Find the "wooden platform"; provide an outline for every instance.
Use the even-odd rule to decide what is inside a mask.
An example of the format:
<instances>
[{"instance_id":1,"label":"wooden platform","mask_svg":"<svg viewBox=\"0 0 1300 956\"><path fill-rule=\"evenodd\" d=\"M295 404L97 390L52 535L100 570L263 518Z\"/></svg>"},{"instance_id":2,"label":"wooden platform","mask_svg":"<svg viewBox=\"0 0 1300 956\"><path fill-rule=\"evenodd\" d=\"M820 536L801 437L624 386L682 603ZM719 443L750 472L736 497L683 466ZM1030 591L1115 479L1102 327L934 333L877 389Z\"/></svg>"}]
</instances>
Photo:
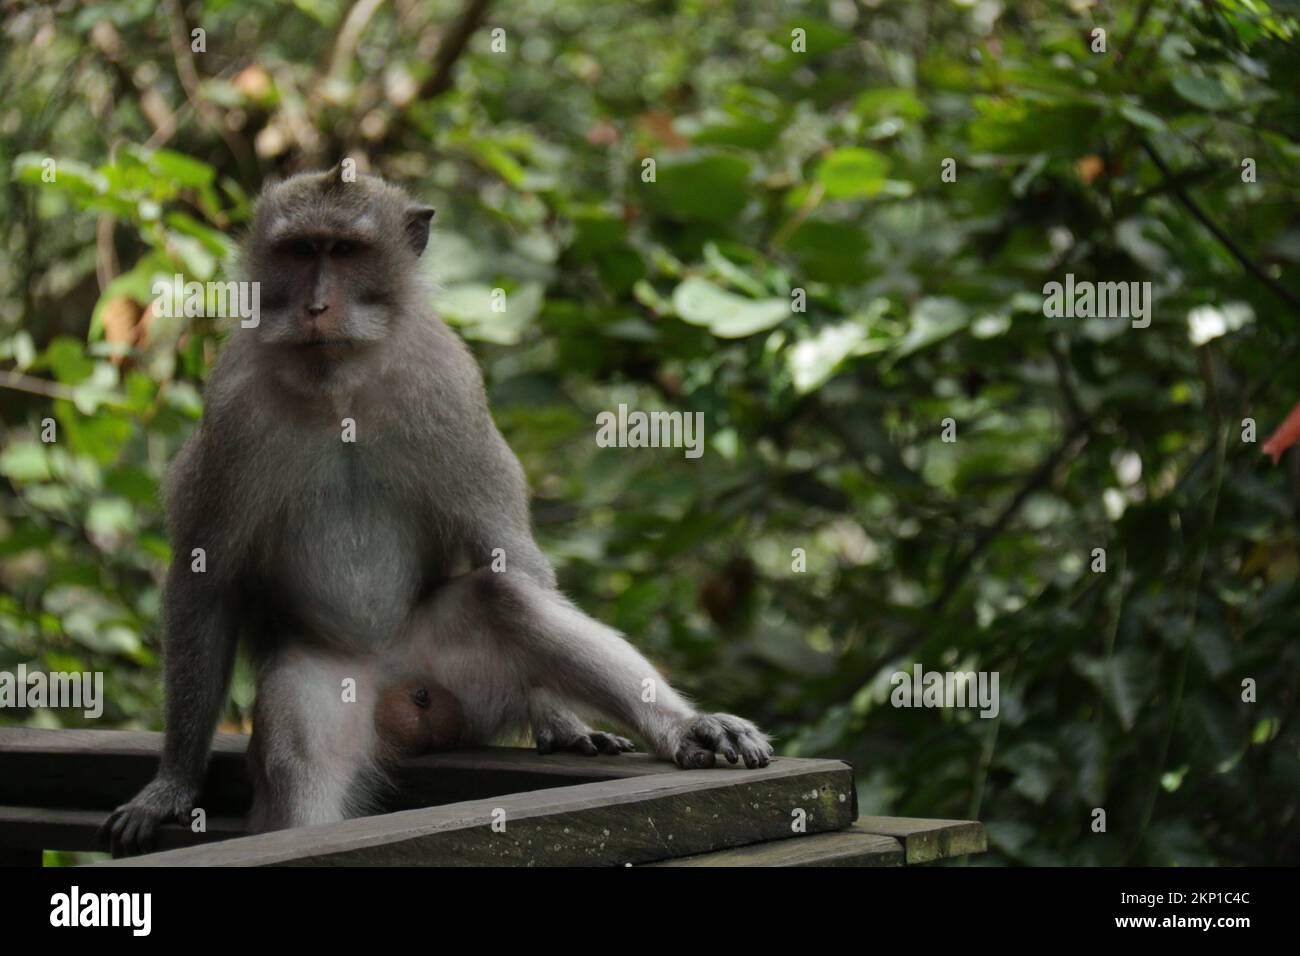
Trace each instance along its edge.
<instances>
[{"instance_id":1,"label":"wooden platform","mask_svg":"<svg viewBox=\"0 0 1300 956\"><path fill-rule=\"evenodd\" d=\"M973 822L870 817L858 820L852 769L841 761L779 758L762 770L728 766L702 771L683 771L640 754L594 757L505 748L470 750L416 758L401 765L387 814L248 837L243 818L251 795L244 757L246 737L218 735L201 804L207 815L206 833L171 824L160 833L161 852L99 865L120 866L201 865L453 865L884 866L924 863L986 850L983 827ZM128 799L154 775L162 737L153 733L0 728L0 863L40 864L42 850L95 850L94 833L112 808Z\"/></svg>"}]
</instances>

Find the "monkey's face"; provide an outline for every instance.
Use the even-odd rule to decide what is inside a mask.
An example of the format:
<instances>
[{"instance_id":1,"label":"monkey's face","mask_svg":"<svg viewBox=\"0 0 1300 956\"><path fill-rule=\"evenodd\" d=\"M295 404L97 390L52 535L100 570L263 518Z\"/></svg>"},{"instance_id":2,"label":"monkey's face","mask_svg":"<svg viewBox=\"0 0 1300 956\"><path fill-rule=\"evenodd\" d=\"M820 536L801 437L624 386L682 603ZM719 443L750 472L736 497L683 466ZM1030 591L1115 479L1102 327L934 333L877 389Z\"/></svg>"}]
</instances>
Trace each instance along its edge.
<instances>
[{"instance_id":1,"label":"monkey's face","mask_svg":"<svg viewBox=\"0 0 1300 956\"><path fill-rule=\"evenodd\" d=\"M426 243L432 209L412 203L400 190L369 176L346 182L333 172L298 176L268 189L259 206L246 260L251 279L260 283L261 314L257 332L262 343L315 369L344 363L384 344L412 307L416 263Z\"/></svg>"},{"instance_id":2,"label":"monkey's face","mask_svg":"<svg viewBox=\"0 0 1300 956\"><path fill-rule=\"evenodd\" d=\"M386 274L374 235L354 227L337 227L329 230L299 231L281 238L271 248L262 282L265 329L263 340L285 347L313 360L337 361L386 338L396 315L392 281Z\"/></svg>"}]
</instances>

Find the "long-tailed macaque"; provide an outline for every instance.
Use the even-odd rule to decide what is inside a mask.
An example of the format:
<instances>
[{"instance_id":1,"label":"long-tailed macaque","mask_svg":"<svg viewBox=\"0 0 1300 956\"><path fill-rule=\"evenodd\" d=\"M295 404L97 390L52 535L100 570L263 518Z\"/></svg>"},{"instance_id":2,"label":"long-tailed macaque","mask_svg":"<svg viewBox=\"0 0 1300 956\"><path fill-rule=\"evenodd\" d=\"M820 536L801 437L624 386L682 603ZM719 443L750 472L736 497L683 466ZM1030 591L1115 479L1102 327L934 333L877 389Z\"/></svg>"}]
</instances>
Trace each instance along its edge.
<instances>
[{"instance_id":1,"label":"long-tailed macaque","mask_svg":"<svg viewBox=\"0 0 1300 956\"><path fill-rule=\"evenodd\" d=\"M334 821L367 812L386 764L401 755L435 747L483 744L530 725L539 749L614 754L631 748L630 740L591 729L577 713L605 717L634 731L655 755L686 768L712 767L716 755L753 767L767 765L772 752L766 736L741 717L698 714L619 633L584 614L557 590L554 570L532 538L524 471L493 423L477 364L461 340L433 315L418 261L426 247L433 210L376 177L343 178L337 169L271 184L261 197L242 256L246 278L260 283L261 314L255 327L234 329L207 386L204 419L171 466L165 492L174 559L166 578L163 618L167 733L157 777L104 823L115 856L149 849L161 820L186 820L202 784L214 729L225 702L237 643L244 641L259 668L253 739L254 827L263 830Z\"/></svg>"}]
</instances>

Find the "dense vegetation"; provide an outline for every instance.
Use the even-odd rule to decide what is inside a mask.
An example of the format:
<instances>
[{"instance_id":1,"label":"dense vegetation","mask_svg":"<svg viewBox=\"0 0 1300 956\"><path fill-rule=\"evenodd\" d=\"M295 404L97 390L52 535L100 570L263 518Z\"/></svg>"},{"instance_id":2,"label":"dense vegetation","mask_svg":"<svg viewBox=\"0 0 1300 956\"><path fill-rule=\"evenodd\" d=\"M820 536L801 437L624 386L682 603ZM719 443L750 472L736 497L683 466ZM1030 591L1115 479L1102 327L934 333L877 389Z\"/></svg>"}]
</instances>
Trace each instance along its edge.
<instances>
[{"instance_id":1,"label":"dense vegetation","mask_svg":"<svg viewBox=\"0 0 1300 956\"><path fill-rule=\"evenodd\" d=\"M0 666L107 671L106 726L159 726L158 587L169 553L156 494L163 469L201 414L201 387L222 333L210 319L164 319L149 309L155 277L221 278L261 181L274 173L326 165L344 156L403 183L440 210L428 261L441 286L440 307L480 355L499 424L529 471L540 539L581 605L624 630L706 705L749 715L776 734L782 754L844 756L857 766L863 811L986 820L996 863L1294 862L1298 859L1297 576L1300 571L1300 450L1272 464L1259 447L1298 400L1300 7L1294 0L1136 0L1130 3L697 0L423 3L114 1L63 3L6 5L0 112L0 278ZM890 707L891 673L925 668L1000 672L1000 715ZM619 406L704 413L706 453L597 447L594 416ZM1044 316L1044 283L1150 281L1151 323ZM252 684L241 669L228 726L246 723ZM5 712L2 718L49 726L77 721L66 712ZM58 441L40 441L43 419L56 421Z\"/></svg>"}]
</instances>

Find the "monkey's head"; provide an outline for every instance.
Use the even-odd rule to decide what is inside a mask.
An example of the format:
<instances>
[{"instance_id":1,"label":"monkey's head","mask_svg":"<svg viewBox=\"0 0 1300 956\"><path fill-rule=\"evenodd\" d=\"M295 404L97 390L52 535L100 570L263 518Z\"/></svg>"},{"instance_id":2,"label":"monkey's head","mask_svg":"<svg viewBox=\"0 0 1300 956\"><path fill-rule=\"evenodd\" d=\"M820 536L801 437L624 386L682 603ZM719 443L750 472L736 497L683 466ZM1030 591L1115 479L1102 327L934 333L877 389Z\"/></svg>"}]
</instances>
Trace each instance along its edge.
<instances>
[{"instance_id":1,"label":"monkey's head","mask_svg":"<svg viewBox=\"0 0 1300 956\"><path fill-rule=\"evenodd\" d=\"M405 318L418 313L422 291L416 265L428 241L433 209L411 199L400 189L370 175L345 176L340 165L326 172L300 174L268 186L259 200L243 254L246 278L260 283L260 322L253 331L279 362L309 379L321 378L382 348Z\"/></svg>"}]
</instances>

